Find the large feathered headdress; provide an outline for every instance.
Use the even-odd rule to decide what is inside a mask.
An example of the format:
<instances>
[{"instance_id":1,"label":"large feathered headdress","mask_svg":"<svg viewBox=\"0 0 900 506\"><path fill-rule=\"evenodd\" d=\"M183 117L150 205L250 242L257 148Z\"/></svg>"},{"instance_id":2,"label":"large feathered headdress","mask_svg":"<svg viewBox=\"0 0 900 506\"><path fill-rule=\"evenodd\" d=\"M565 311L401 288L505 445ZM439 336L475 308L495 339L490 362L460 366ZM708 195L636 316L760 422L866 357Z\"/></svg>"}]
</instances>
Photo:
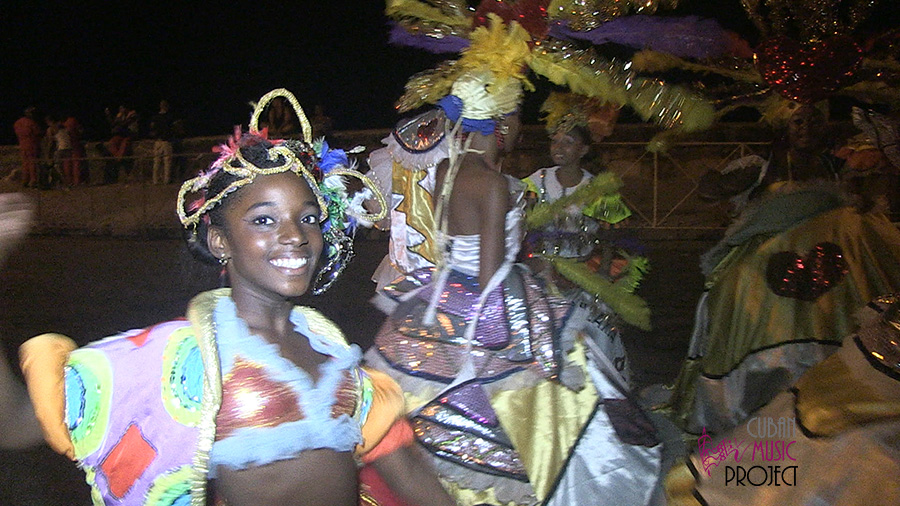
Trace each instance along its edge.
<instances>
[{"instance_id":1,"label":"large feathered headdress","mask_svg":"<svg viewBox=\"0 0 900 506\"><path fill-rule=\"evenodd\" d=\"M500 20L507 25L517 25L526 35L528 54L520 59L535 73L578 94L620 107L630 107L642 117L668 129L694 131L708 127L714 118L714 108L700 95L685 87L673 85L655 77L637 75L631 68L630 62L603 56L591 46L607 41L640 48L655 43L683 56L703 57L728 50L727 35L713 21L685 18L658 20L646 15L655 12L657 8L674 6L675 0L610 0L606 2L531 0L507 1L483 0L476 9L470 9L460 0L388 0L386 14L395 21L390 41L441 53L467 52L472 46L497 47L496 36L484 37L486 25L496 34L496 26ZM456 61L448 61L431 70L413 76L396 107L401 113L438 100L443 97L462 72Z\"/></svg>"},{"instance_id":2,"label":"large feathered headdress","mask_svg":"<svg viewBox=\"0 0 900 506\"><path fill-rule=\"evenodd\" d=\"M741 0L749 16L760 31L762 41L755 50L735 34L723 29L714 20L695 17L656 16L658 10L676 8L678 0L484 0L473 10L462 0L388 0L386 13L394 22L390 41L439 53L456 53L471 45L473 33L495 13L507 23L517 22L529 33L531 53L526 62L533 72L577 94L630 109L646 121L652 121L673 134L703 130L734 109L744 106L755 108L774 123L790 114L789 102L811 103L839 93L866 102L888 103L900 107L900 34L897 30L859 39L856 30L878 0ZM403 112L433 100L415 91L453 77L453 62L414 77L397 107ZM651 142L651 149L665 147Z\"/></svg>"}]
</instances>

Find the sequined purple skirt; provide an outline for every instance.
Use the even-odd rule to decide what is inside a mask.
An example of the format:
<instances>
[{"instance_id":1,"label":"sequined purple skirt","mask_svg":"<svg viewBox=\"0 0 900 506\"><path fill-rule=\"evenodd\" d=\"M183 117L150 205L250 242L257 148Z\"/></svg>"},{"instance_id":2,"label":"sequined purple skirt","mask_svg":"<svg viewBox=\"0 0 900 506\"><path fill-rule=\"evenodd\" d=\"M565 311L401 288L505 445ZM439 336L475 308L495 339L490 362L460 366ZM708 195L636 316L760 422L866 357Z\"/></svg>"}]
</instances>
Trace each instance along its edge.
<instances>
[{"instance_id":1,"label":"sequined purple skirt","mask_svg":"<svg viewBox=\"0 0 900 506\"><path fill-rule=\"evenodd\" d=\"M504 431L483 386L476 381L470 381L451 389L429 403L411 419L418 442L437 457L476 471L527 483L528 479L524 465L510 439Z\"/></svg>"},{"instance_id":2,"label":"sequined purple skirt","mask_svg":"<svg viewBox=\"0 0 900 506\"><path fill-rule=\"evenodd\" d=\"M476 325L470 353L479 383L487 383L501 379L519 371L528 370L548 379L556 378L562 362L560 333L571 311L571 304L563 298L546 296L539 282L524 268L514 266L503 282L487 296ZM451 271L439 297L434 325L424 325L423 320L435 288L431 281L433 269L420 269L385 288L387 295L400 300L403 294L418 289L412 297L403 301L385 323L376 338L375 347L391 367L406 374L448 384L456 378L466 359L466 327L473 318L480 293L477 277Z\"/></svg>"}]
</instances>

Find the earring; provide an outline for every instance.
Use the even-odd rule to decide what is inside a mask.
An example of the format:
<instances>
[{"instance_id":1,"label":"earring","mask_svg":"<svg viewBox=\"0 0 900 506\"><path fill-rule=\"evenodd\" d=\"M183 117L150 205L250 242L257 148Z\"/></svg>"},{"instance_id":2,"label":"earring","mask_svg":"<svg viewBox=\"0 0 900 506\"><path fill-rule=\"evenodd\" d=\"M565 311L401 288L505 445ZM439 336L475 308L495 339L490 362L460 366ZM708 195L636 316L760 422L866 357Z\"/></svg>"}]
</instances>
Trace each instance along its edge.
<instances>
[{"instance_id":1,"label":"earring","mask_svg":"<svg viewBox=\"0 0 900 506\"><path fill-rule=\"evenodd\" d=\"M217 260L221 264L221 269L219 277L219 282L220 288L226 287L228 280L227 265L230 258L224 255Z\"/></svg>"}]
</instances>

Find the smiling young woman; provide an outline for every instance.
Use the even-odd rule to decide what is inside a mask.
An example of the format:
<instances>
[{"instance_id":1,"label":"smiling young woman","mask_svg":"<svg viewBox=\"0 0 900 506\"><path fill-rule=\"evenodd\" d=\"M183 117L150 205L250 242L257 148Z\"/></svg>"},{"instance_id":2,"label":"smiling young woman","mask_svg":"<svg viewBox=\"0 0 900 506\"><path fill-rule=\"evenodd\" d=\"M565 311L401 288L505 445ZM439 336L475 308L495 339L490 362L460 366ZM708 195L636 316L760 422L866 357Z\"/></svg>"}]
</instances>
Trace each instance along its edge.
<instances>
[{"instance_id":1,"label":"smiling young woman","mask_svg":"<svg viewBox=\"0 0 900 506\"><path fill-rule=\"evenodd\" d=\"M400 497L413 504L452 504L439 482L411 449L412 430L402 417L402 392L387 376L360 367L361 349L348 343L337 326L312 308L292 305L293 297L327 289L352 255L352 226L356 221L381 219L350 203L341 177L360 177L371 196L374 190L369 180L351 168L344 152L310 144L310 129L294 96L278 89L262 98L247 133L236 132L207 172L183 184L178 197L178 214L185 229L189 248L200 260L223 265L232 286L199 294L191 301L185 318L114 336L79 349L65 336L49 334L32 339L21 348L22 365L35 413L22 409L21 426L40 423L50 446L80 463L96 501L110 504L205 505L209 498L226 505L335 505L374 504L358 483L358 464L369 462ZM304 127L305 140L270 140L255 125L268 100L280 96L293 104ZM2 390L16 392L11 376L2 373ZM0 222L23 223L24 218L6 220L0 205ZM0 426L0 442L15 425ZM0 233L0 251L13 240ZM19 445L26 432L18 431L13 440Z\"/></svg>"}]
</instances>

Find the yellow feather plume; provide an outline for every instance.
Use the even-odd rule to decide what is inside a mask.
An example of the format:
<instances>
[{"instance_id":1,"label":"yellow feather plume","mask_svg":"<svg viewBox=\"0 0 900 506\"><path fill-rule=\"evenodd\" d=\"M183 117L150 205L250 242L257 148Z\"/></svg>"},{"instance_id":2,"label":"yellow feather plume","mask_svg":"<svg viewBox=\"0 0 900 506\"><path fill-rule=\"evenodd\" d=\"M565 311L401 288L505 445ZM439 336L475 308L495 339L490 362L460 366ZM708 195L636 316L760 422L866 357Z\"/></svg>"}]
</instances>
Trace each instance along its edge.
<instances>
[{"instance_id":1,"label":"yellow feather plume","mask_svg":"<svg viewBox=\"0 0 900 506\"><path fill-rule=\"evenodd\" d=\"M445 24L455 28L468 29L471 25L471 19L463 16L452 16L444 13L439 9L428 5L416 0L388 0L385 12L387 16L395 19L412 18L439 23Z\"/></svg>"},{"instance_id":2,"label":"yellow feather plume","mask_svg":"<svg viewBox=\"0 0 900 506\"><path fill-rule=\"evenodd\" d=\"M651 318L651 312L646 302L639 296L591 271L585 263L574 259L558 257L551 257L547 259L562 276L574 282L590 293L598 297L626 322L639 328L648 331L652 329Z\"/></svg>"},{"instance_id":3,"label":"yellow feather plume","mask_svg":"<svg viewBox=\"0 0 900 506\"><path fill-rule=\"evenodd\" d=\"M456 60L450 60L442 63L435 68L415 74L409 80L405 86L405 92L396 102L395 107L400 114L413 110L426 104L432 104L436 103L450 92L452 85L459 77L462 71Z\"/></svg>"},{"instance_id":4,"label":"yellow feather plume","mask_svg":"<svg viewBox=\"0 0 900 506\"><path fill-rule=\"evenodd\" d=\"M627 105L628 99L623 88L618 86L614 86L609 75L602 74L573 62L562 55L554 52L536 51L532 55L530 63L532 70L548 79L555 84L568 87L572 92L591 97L596 97L620 105Z\"/></svg>"},{"instance_id":5,"label":"yellow feather plume","mask_svg":"<svg viewBox=\"0 0 900 506\"><path fill-rule=\"evenodd\" d=\"M531 68L556 84L570 87L573 92L630 107L645 120L651 120L666 128L679 128L687 132L705 129L711 125L716 113L711 104L682 87L636 76L615 61L605 61L586 52L575 58L568 58L565 54L552 51L536 51L532 53ZM589 61L594 65L582 64L581 59Z\"/></svg>"},{"instance_id":6,"label":"yellow feather plume","mask_svg":"<svg viewBox=\"0 0 900 506\"><path fill-rule=\"evenodd\" d=\"M632 69L641 72L662 72L674 69L688 70L694 72L719 75L743 82L762 83L762 78L758 72L737 70L695 63L672 55L651 50L643 50L634 54L632 61Z\"/></svg>"},{"instance_id":7,"label":"yellow feather plume","mask_svg":"<svg viewBox=\"0 0 900 506\"><path fill-rule=\"evenodd\" d=\"M479 27L471 33L471 44L463 51L459 60L445 62L434 69L416 74L407 82L404 95L397 101L396 108L401 113L415 109L425 104L434 104L450 92L454 82L467 72L482 72L490 69L496 85L503 85L513 79L522 81L526 89L533 90L525 75L530 57L529 34L516 22L506 25L500 17L489 13L490 27ZM494 92L493 85L489 85L489 91Z\"/></svg>"},{"instance_id":8,"label":"yellow feather plume","mask_svg":"<svg viewBox=\"0 0 900 506\"><path fill-rule=\"evenodd\" d=\"M477 28L471 33L471 45L463 51L458 66L467 71L476 71L488 69L493 73L496 78L497 82L505 82L509 79L520 79L528 90L533 88L525 76L526 66L531 57L531 53L528 43L531 39L529 34L522 26L515 22L506 25L498 15L492 13L487 15L490 20L489 27L481 26Z\"/></svg>"}]
</instances>

